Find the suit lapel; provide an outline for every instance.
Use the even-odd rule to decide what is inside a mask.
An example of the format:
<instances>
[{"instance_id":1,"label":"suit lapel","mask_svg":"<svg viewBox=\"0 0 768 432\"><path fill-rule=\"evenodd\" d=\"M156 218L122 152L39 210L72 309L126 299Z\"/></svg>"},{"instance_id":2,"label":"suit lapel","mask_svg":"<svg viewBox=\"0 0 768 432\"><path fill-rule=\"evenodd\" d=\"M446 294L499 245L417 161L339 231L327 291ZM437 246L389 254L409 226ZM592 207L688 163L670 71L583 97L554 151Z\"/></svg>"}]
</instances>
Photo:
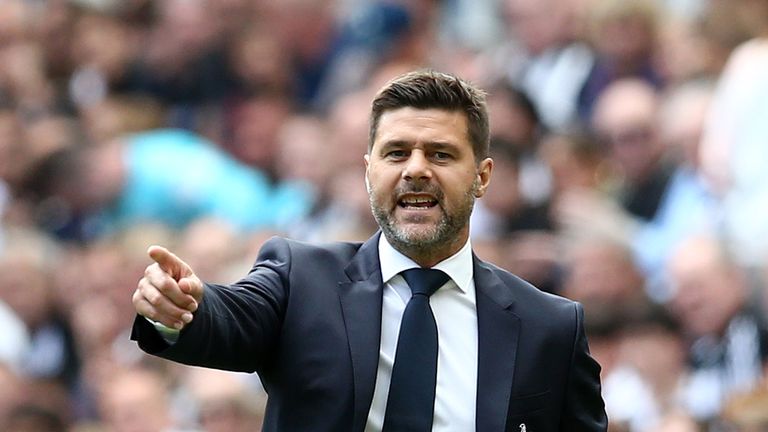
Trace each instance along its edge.
<instances>
[{"instance_id":1,"label":"suit lapel","mask_svg":"<svg viewBox=\"0 0 768 432\"><path fill-rule=\"evenodd\" d=\"M476 424L478 431L504 431L512 386L520 327L519 319L511 310L514 299L510 290L486 264L474 257L474 277L477 294L476 298L478 321L478 378Z\"/></svg>"},{"instance_id":2,"label":"suit lapel","mask_svg":"<svg viewBox=\"0 0 768 432\"><path fill-rule=\"evenodd\" d=\"M354 405L353 430L364 430L373 395L378 361L381 330L382 290L383 285L378 254L379 233L364 243L345 270L350 281L341 281L338 285L345 327L351 355L354 384Z\"/></svg>"}]
</instances>

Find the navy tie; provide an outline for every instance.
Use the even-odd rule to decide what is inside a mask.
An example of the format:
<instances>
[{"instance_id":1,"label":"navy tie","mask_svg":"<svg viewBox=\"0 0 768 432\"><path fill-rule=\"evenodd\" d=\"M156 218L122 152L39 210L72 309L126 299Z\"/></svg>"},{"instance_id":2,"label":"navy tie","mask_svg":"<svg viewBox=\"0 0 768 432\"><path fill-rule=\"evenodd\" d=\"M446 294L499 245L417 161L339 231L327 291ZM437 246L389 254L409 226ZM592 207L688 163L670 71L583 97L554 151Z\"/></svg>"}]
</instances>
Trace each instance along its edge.
<instances>
[{"instance_id":1,"label":"navy tie","mask_svg":"<svg viewBox=\"0 0 768 432\"><path fill-rule=\"evenodd\" d=\"M433 269L415 268L401 273L411 289L412 296L406 307L402 318L390 384L383 428L383 432L431 432L434 408L438 349L438 341L437 328L428 298L450 278L442 271Z\"/></svg>"}]
</instances>

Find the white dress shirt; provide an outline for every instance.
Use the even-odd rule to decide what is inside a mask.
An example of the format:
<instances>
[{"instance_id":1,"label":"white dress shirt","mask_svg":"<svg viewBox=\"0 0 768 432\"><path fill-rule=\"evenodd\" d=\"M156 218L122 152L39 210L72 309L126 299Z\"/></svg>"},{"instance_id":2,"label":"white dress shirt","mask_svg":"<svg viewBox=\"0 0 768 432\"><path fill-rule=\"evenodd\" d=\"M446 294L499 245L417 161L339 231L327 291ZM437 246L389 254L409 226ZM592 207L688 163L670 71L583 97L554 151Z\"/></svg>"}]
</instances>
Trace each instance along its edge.
<instances>
[{"instance_id":1,"label":"white dress shirt","mask_svg":"<svg viewBox=\"0 0 768 432\"><path fill-rule=\"evenodd\" d=\"M475 431L477 376L477 317L472 254L470 244L468 240L461 251L432 267L443 271L451 278L430 297L430 303L438 329L438 359L433 432L464 431ZM382 429L401 320L407 303L411 296L411 290L399 272L420 266L393 248L382 234L378 246L384 287L383 296L380 352L374 394L366 425L365 432L378 432Z\"/></svg>"}]
</instances>

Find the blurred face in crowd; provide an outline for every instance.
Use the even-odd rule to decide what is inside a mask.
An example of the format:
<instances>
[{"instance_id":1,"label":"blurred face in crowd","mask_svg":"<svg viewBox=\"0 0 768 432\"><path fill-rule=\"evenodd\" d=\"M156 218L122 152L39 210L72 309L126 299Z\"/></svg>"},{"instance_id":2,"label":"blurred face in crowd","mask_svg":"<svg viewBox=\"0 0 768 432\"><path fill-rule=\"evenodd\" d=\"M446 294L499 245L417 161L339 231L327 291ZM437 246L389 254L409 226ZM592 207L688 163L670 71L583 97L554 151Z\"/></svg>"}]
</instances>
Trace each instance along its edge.
<instances>
[{"instance_id":1,"label":"blurred face in crowd","mask_svg":"<svg viewBox=\"0 0 768 432\"><path fill-rule=\"evenodd\" d=\"M136 55L130 31L126 24L117 18L101 14L86 14L78 19L73 32L72 56L78 65L91 67L106 75L109 81L119 80L133 57Z\"/></svg>"},{"instance_id":2,"label":"blurred face in crowd","mask_svg":"<svg viewBox=\"0 0 768 432\"><path fill-rule=\"evenodd\" d=\"M119 196L124 185L126 168L124 160L124 146L118 142L111 142L87 150L85 154L87 167L76 185L76 189L70 191L69 202L74 204L74 208L88 210L109 204Z\"/></svg>"},{"instance_id":3,"label":"blurred face in crowd","mask_svg":"<svg viewBox=\"0 0 768 432\"><path fill-rule=\"evenodd\" d=\"M699 144L708 119L710 102L712 97L713 89L705 85L690 84L674 90L663 101L659 121L660 137L665 146L676 156L681 163L693 168L699 168Z\"/></svg>"},{"instance_id":4,"label":"blurred face in crowd","mask_svg":"<svg viewBox=\"0 0 768 432\"><path fill-rule=\"evenodd\" d=\"M109 382L104 384L103 395L100 401L103 417L108 430L119 432L154 432L164 430L171 425L167 396L167 391L161 377L155 373L138 370L121 372Z\"/></svg>"},{"instance_id":5,"label":"blurred face in crowd","mask_svg":"<svg viewBox=\"0 0 768 432\"><path fill-rule=\"evenodd\" d=\"M227 150L232 153L243 162L261 169L269 171L273 170L278 147L278 135L282 126L288 117L289 113L289 107L284 99L271 97L254 97L240 104L235 110L233 116L233 135Z\"/></svg>"},{"instance_id":6,"label":"blurred face in crowd","mask_svg":"<svg viewBox=\"0 0 768 432\"><path fill-rule=\"evenodd\" d=\"M658 99L654 89L647 83L634 79L618 80L608 87L598 99L593 117L593 127L606 146L610 158L630 183L640 182L650 174L662 153L662 149L658 138L655 124Z\"/></svg>"},{"instance_id":7,"label":"blurred face in crowd","mask_svg":"<svg viewBox=\"0 0 768 432\"><path fill-rule=\"evenodd\" d=\"M610 241L593 240L574 246L569 257L564 285L564 294L568 297L585 303L594 302L598 304L619 305L637 298L642 292L642 278L633 263L630 253L623 247Z\"/></svg>"},{"instance_id":8,"label":"blurred face in crowd","mask_svg":"<svg viewBox=\"0 0 768 432\"><path fill-rule=\"evenodd\" d=\"M730 321L734 317L745 301L745 287L737 270L726 261L714 240L706 238L697 238L688 241L681 246L671 259L669 273L675 292L672 307L679 317L684 328L696 336L709 335L720 336Z\"/></svg>"},{"instance_id":9,"label":"blurred face in crowd","mask_svg":"<svg viewBox=\"0 0 768 432\"><path fill-rule=\"evenodd\" d=\"M7 303L30 328L35 329L47 319L50 306L50 301L48 281L42 270L29 259L23 256L11 256L3 257L0 263L0 301Z\"/></svg>"},{"instance_id":10,"label":"blurred face in crowd","mask_svg":"<svg viewBox=\"0 0 768 432\"><path fill-rule=\"evenodd\" d=\"M534 145L536 131L538 124L536 119L522 106L522 102L515 99L515 95L509 90L502 87L489 94L487 101L491 136L502 138L523 149L528 150Z\"/></svg>"},{"instance_id":11,"label":"blurred face in crowd","mask_svg":"<svg viewBox=\"0 0 768 432\"><path fill-rule=\"evenodd\" d=\"M199 421L203 431L210 432L245 432L260 431L266 402L266 395L249 386L241 377L230 372L200 368L191 368L184 371L184 386L189 389L191 395L199 408Z\"/></svg>"},{"instance_id":12,"label":"blurred face in crowd","mask_svg":"<svg viewBox=\"0 0 768 432\"><path fill-rule=\"evenodd\" d=\"M562 41L565 37L569 29L569 3L559 0L506 0L505 5L505 12L510 27L528 50L537 55L550 47Z\"/></svg>"},{"instance_id":13,"label":"blurred face in crowd","mask_svg":"<svg viewBox=\"0 0 768 432\"><path fill-rule=\"evenodd\" d=\"M507 157L500 151L492 151L494 163L494 175L497 180L488 189L483 202L485 206L496 214L503 215L513 216L520 208L524 204L524 200L520 192L519 179L520 175L517 162Z\"/></svg>"},{"instance_id":14,"label":"blurred face in crowd","mask_svg":"<svg viewBox=\"0 0 768 432\"><path fill-rule=\"evenodd\" d=\"M552 134L543 139L541 145L541 152L552 173L554 195L557 196L570 190L587 189L596 189L600 187L607 173L605 157L597 143L587 137L574 135L558 135Z\"/></svg>"},{"instance_id":15,"label":"blurred face in crowd","mask_svg":"<svg viewBox=\"0 0 768 432\"><path fill-rule=\"evenodd\" d=\"M620 350L621 359L633 366L654 389L659 394L668 395L675 392L678 384L678 379L684 371L686 362L686 351L680 335L675 331L658 324L650 323L645 323L629 329L623 335ZM648 353L654 353L650 357Z\"/></svg>"},{"instance_id":16,"label":"blurred face in crowd","mask_svg":"<svg viewBox=\"0 0 768 432\"><path fill-rule=\"evenodd\" d=\"M645 57L652 47L653 33L648 23L641 17L630 16L614 18L603 23L598 30L598 35L595 39L595 43L602 54L614 60L615 66L621 70L636 67Z\"/></svg>"},{"instance_id":17,"label":"blurred face in crowd","mask_svg":"<svg viewBox=\"0 0 768 432\"><path fill-rule=\"evenodd\" d=\"M277 142L280 149L276 156L276 165L283 178L293 180L302 180L321 188L327 183L331 170L329 158L336 155L329 154L327 147L323 145L329 141L327 128L325 123L319 119L307 116L294 116L285 122L278 133Z\"/></svg>"},{"instance_id":18,"label":"blurred face in crowd","mask_svg":"<svg viewBox=\"0 0 768 432\"><path fill-rule=\"evenodd\" d=\"M468 135L467 117L463 112L405 107L384 112L380 118L377 132L370 151L366 158L366 177L372 211L386 237L394 247L425 266L430 266L458 251L468 239L468 222L475 198L483 195L489 183L492 166L490 158L477 163Z\"/></svg>"}]
</instances>

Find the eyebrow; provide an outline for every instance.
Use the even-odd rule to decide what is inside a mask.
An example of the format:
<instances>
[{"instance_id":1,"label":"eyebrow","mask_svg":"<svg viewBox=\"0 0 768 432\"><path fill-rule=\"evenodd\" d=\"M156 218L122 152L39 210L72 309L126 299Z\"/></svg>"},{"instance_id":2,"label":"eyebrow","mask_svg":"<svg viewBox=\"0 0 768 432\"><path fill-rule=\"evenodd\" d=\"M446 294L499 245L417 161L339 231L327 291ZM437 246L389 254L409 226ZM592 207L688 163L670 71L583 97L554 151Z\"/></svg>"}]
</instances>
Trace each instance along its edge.
<instances>
[{"instance_id":1,"label":"eyebrow","mask_svg":"<svg viewBox=\"0 0 768 432\"><path fill-rule=\"evenodd\" d=\"M434 150L453 150L455 151L459 149L459 146L455 144L450 142L436 141L426 142L427 147Z\"/></svg>"},{"instance_id":2,"label":"eyebrow","mask_svg":"<svg viewBox=\"0 0 768 432\"><path fill-rule=\"evenodd\" d=\"M441 150L445 149L456 150L460 147L458 145L450 142L442 141L429 141L424 143L425 147L431 150ZM413 147L414 143L412 141L402 140L393 140L382 143L381 148L383 149L396 147Z\"/></svg>"}]
</instances>

